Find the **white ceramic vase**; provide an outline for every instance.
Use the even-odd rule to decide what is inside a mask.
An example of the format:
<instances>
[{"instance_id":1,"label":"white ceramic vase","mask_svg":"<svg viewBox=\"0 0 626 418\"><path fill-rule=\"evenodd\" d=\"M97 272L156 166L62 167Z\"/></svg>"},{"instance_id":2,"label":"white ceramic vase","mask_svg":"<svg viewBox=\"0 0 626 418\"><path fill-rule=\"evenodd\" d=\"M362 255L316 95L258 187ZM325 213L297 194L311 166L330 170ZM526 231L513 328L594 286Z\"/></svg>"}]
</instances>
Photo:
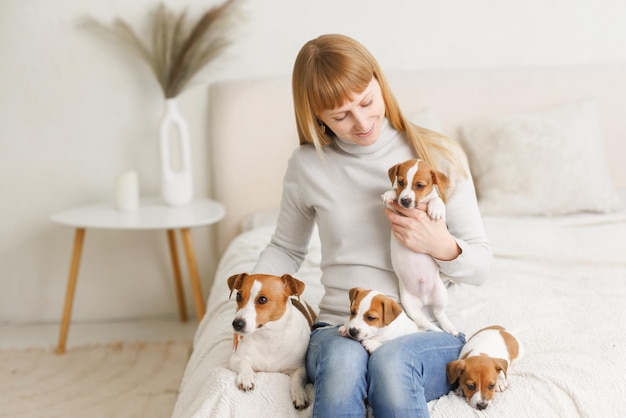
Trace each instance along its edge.
<instances>
[{"instance_id":1,"label":"white ceramic vase","mask_svg":"<svg viewBox=\"0 0 626 418\"><path fill-rule=\"evenodd\" d=\"M193 197L193 183L191 167L191 156L189 135L186 121L178 111L176 98L165 99L165 111L160 124L159 137L159 142L161 166L161 192L163 200L170 206L181 206L189 203Z\"/></svg>"}]
</instances>

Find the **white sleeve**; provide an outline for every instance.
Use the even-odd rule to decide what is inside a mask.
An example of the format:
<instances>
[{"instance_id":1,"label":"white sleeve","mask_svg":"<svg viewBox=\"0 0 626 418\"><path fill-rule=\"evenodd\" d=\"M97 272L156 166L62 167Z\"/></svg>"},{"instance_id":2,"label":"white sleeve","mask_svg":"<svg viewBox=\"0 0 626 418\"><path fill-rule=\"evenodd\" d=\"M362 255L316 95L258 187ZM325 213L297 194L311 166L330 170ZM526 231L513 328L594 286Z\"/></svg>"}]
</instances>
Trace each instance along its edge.
<instances>
[{"instance_id":1,"label":"white sleeve","mask_svg":"<svg viewBox=\"0 0 626 418\"><path fill-rule=\"evenodd\" d=\"M441 272L456 282L477 285L484 283L489 276L493 256L491 246L486 235L478 205L473 180L470 176L458 186L453 195L449 197L446 207L446 220L449 232L454 236L461 250L461 254L456 259L449 261L436 260L440 267Z\"/></svg>"}]
</instances>

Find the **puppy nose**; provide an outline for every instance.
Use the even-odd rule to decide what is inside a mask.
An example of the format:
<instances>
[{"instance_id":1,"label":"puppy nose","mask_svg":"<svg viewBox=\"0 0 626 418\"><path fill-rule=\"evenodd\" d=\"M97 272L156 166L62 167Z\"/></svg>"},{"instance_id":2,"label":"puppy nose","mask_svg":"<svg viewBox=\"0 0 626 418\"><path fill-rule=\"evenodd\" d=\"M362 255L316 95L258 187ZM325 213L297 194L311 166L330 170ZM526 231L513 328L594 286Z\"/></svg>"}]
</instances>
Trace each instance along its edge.
<instances>
[{"instance_id":1,"label":"puppy nose","mask_svg":"<svg viewBox=\"0 0 626 418\"><path fill-rule=\"evenodd\" d=\"M357 338L359 334L359 330L356 328L350 328L349 331L349 333L351 337L356 339Z\"/></svg>"},{"instance_id":2,"label":"puppy nose","mask_svg":"<svg viewBox=\"0 0 626 418\"><path fill-rule=\"evenodd\" d=\"M405 197L405 198L400 199L400 205L405 208L409 208L412 202L410 198Z\"/></svg>"},{"instance_id":3,"label":"puppy nose","mask_svg":"<svg viewBox=\"0 0 626 418\"><path fill-rule=\"evenodd\" d=\"M240 331L244 329L246 324L245 325L245 320L244 320L240 318L236 318L232 323L232 325L235 331Z\"/></svg>"},{"instance_id":4,"label":"puppy nose","mask_svg":"<svg viewBox=\"0 0 626 418\"><path fill-rule=\"evenodd\" d=\"M487 408L488 404L484 402L479 402L481 403L478 403L476 407L477 407L478 410L483 410Z\"/></svg>"}]
</instances>

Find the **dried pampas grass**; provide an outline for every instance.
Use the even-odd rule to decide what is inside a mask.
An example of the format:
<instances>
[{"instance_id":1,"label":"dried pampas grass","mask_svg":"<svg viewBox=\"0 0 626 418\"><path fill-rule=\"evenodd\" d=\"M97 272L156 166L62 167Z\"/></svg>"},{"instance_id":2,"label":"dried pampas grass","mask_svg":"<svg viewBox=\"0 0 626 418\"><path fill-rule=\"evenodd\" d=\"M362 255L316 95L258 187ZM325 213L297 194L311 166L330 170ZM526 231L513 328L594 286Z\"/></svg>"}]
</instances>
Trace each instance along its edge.
<instances>
[{"instance_id":1,"label":"dried pampas grass","mask_svg":"<svg viewBox=\"0 0 626 418\"><path fill-rule=\"evenodd\" d=\"M191 79L204 67L216 58L232 42L227 36L229 18L234 14L236 0L227 0L226 2L207 11L190 27L187 23L186 11L175 13L161 3L151 14L151 43L146 45L128 23L119 18L115 19L112 25L108 26L92 19L85 19L84 24L88 27L97 29L128 46L149 64L166 98L176 97L188 84Z\"/></svg>"}]
</instances>

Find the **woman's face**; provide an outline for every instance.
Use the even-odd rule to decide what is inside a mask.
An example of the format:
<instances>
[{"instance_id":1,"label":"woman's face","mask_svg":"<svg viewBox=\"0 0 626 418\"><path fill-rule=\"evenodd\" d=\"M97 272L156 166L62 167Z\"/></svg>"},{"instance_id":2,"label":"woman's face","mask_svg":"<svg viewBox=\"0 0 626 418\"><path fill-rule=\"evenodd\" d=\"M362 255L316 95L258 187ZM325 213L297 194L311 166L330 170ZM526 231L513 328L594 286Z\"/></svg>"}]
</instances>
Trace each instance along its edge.
<instances>
[{"instance_id":1,"label":"woman's face","mask_svg":"<svg viewBox=\"0 0 626 418\"><path fill-rule=\"evenodd\" d=\"M324 123L340 138L345 141L364 146L374 144L379 137L383 120L385 116L385 106L380 85L374 76L371 81L364 91L358 94L354 94L351 98L339 107L321 112L318 118Z\"/></svg>"}]
</instances>

